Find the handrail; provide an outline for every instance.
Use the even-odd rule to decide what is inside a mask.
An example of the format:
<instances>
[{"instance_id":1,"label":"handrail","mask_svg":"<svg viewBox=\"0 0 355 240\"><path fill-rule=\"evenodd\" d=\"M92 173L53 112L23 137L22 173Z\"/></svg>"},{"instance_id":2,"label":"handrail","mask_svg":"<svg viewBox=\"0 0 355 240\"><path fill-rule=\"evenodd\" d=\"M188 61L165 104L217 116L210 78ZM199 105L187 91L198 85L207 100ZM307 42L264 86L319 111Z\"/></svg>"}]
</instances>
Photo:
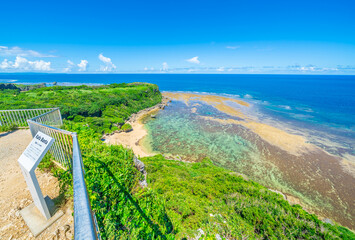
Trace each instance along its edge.
<instances>
[{"instance_id":1,"label":"handrail","mask_svg":"<svg viewBox=\"0 0 355 240\"><path fill-rule=\"evenodd\" d=\"M53 112L59 109L60 108L52 108L52 110L48 112L46 112L40 115L36 116L30 119L34 121L39 118ZM47 110L49 110L48 108Z\"/></svg>"},{"instance_id":2,"label":"handrail","mask_svg":"<svg viewBox=\"0 0 355 240\"><path fill-rule=\"evenodd\" d=\"M74 239L97 239L97 235L95 229L95 222L91 210L90 203L84 178L84 171L82 159L79 145L76 132L72 134L73 140L73 173L74 195L74 224Z\"/></svg>"},{"instance_id":3,"label":"handrail","mask_svg":"<svg viewBox=\"0 0 355 240\"><path fill-rule=\"evenodd\" d=\"M34 109L18 109L4 110L0 110L0 126L11 126L15 125L19 128L22 128L27 127L27 120L35 117L39 115L43 115L47 113L49 111L54 111L58 108L38 108Z\"/></svg>"},{"instance_id":4,"label":"handrail","mask_svg":"<svg viewBox=\"0 0 355 240\"><path fill-rule=\"evenodd\" d=\"M35 122L31 119L26 121L36 125L46 127L52 129L54 131L60 132L64 134L70 135L74 133L66 130L65 130L55 127L46 125L38 122Z\"/></svg>"},{"instance_id":5,"label":"handrail","mask_svg":"<svg viewBox=\"0 0 355 240\"><path fill-rule=\"evenodd\" d=\"M64 168L68 168L71 170L73 177L74 201L74 236L75 240L93 240L100 239L100 237L97 233L98 229L96 224L95 217L91 209L89 198L84 177L84 167L82 157L78 140L77 133L57 128L63 124L59 108L43 108L41 109L28 109L6 110L0 110L0 123L2 119L8 125L21 122L27 117L32 117L26 119L32 135L34 137L39 130L55 139L55 141L49 150L57 164ZM16 115L7 112L22 112L22 114ZM34 113L42 113L39 115L33 117Z\"/></svg>"},{"instance_id":6,"label":"handrail","mask_svg":"<svg viewBox=\"0 0 355 240\"><path fill-rule=\"evenodd\" d=\"M4 110L0 110L0 112L4 112L7 111L5 112L12 111L21 111L36 110L45 110L58 109L56 108L38 108L34 109L12 109Z\"/></svg>"}]
</instances>

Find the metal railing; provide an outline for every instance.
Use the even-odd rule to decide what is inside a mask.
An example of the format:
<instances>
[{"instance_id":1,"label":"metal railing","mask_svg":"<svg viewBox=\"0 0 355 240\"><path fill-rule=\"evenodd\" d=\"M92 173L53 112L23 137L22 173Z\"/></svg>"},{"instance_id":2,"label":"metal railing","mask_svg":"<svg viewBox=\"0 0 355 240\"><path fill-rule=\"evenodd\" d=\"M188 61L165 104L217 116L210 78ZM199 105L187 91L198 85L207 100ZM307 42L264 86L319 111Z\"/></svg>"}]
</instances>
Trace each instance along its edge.
<instances>
[{"instance_id":1,"label":"metal railing","mask_svg":"<svg viewBox=\"0 0 355 240\"><path fill-rule=\"evenodd\" d=\"M11 126L15 125L20 128L28 127L27 122L28 119L31 119L37 116L42 115L56 108L40 108L38 109L26 109L6 110L0 110L0 126Z\"/></svg>"},{"instance_id":2,"label":"metal railing","mask_svg":"<svg viewBox=\"0 0 355 240\"><path fill-rule=\"evenodd\" d=\"M32 135L34 137L39 130L55 139L49 151L52 155L54 162L63 168L70 169L73 176L74 202L74 239L79 240L86 239L90 240L99 238L97 231L97 227L94 214L92 213L86 185L84 179L84 167L77 135L75 132L71 132L58 128L63 125L63 123L59 108L52 108L48 109L35 109L13 110L0 110L0 120L2 124L12 125L20 123L22 124L24 116L34 116L30 119L26 119ZM42 114L36 116L32 115L37 112ZM16 115L17 113L21 113L21 115Z\"/></svg>"},{"instance_id":3,"label":"metal railing","mask_svg":"<svg viewBox=\"0 0 355 240\"><path fill-rule=\"evenodd\" d=\"M65 130L59 129L60 126L63 125L62 119L59 108L54 108L47 112L31 119L27 120L32 136L35 136L38 131L40 131L51 137L56 139L49 150L53 157L54 162L63 168L72 170L73 156L73 142L72 135L73 133Z\"/></svg>"}]
</instances>

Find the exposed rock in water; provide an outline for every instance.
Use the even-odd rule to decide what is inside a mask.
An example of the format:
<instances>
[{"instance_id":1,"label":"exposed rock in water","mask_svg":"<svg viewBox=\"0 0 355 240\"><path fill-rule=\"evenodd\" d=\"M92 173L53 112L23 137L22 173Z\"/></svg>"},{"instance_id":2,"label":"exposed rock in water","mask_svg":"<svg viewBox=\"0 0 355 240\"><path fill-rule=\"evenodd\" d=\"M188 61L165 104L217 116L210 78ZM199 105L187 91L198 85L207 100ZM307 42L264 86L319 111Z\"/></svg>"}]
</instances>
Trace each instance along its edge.
<instances>
[{"instance_id":1,"label":"exposed rock in water","mask_svg":"<svg viewBox=\"0 0 355 240\"><path fill-rule=\"evenodd\" d=\"M286 201L287 199L287 198L285 194L279 191L271 189L269 189L267 190L280 194Z\"/></svg>"},{"instance_id":2,"label":"exposed rock in water","mask_svg":"<svg viewBox=\"0 0 355 240\"><path fill-rule=\"evenodd\" d=\"M333 225L334 225L333 221L331 219L327 218L326 218L322 220L324 221L322 222L327 223Z\"/></svg>"},{"instance_id":3,"label":"exposed rock in water","mask_svg":"<svg viewBox=\"0 0 355 240\"><path fill-rule=\"evenodd\" d=\"M146 172L144 163L141 161L135 156L133 158L135 166L139 172L140 171L144 176L144 180L140 180L139 182L141 187L143 188L147 187L147 183L146 178L147 172Z\"/></svg>"},{"instance_id":4,"label":"exposed rock in water","mask_svg":"<svg viewBox=\"0 0 355 240\"><path fill-rule=\"evenodd\" d=\"M130 123L130 124L134 122L140 118L141 116L151 112L151 111L156 110L161 110L165 108L170 101L171 100L163 96L162 102L152 107L144 109L135 114L133 114L127 119L126 123ZM151 116L153 119L155 115L156 117L156 114L152 114Z\"/></svg>"}]
</instances>

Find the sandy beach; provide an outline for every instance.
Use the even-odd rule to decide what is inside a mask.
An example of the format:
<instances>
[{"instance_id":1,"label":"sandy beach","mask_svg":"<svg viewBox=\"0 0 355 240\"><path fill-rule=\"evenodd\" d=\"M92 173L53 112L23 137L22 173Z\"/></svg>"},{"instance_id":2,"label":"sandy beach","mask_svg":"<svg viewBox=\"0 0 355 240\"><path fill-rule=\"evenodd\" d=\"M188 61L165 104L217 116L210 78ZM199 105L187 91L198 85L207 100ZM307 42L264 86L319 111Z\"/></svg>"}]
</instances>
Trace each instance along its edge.
<instances>
[{"instance_id":1,"label":"sandy beach","mask_svg":"<svg viewBox=\"0 0 355 240\"><path fill-rule=\"evenodd\" d=\"M167 105L171 98L163 97L162 102L150 108L139 111L137 114L133 114L130 118L126 123L129 123L132 127L132 131L128 132L116 132L110 135L105 135L103 138L107 144L119 144L132 149L134 153L138 156L142 157L151 156L155 154L150 152L139 142L147 135L147 131L144 127L144 125L141 120L148 115L152 115L163 109Z\"/></svg>"}]
</instances>

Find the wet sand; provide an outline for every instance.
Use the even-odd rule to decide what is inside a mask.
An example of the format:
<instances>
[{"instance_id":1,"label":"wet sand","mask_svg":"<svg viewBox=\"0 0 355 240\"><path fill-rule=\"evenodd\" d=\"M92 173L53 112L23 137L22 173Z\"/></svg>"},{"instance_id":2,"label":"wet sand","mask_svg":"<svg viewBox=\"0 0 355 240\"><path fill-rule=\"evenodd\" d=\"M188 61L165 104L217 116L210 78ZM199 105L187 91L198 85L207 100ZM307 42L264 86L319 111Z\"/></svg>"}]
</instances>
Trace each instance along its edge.
<instances>
[{"instance_id":1,"label":"wet sand","mask_svg":"<svg viewBox=\"0 0 355 240\"><path fill-rule=\"evenodd\" d=\"M232 102L244 107L249 107L249 103L243 101L225 97L212 95L202 95L187 93L178 93L167 92L163 93L164 96L172 99L184 101L188 107L190 101L201 101L206 103L212 106L218 110L225 113L230 114L230 115L242 118L246 118L246 116L240 111L226 104L226 102Z\"/></svg>"},{"instance_id":2,"label":"wet sand","mask_svg":"<svg viewBox=\"0 0 355 240\"><path fill-rule=\"evenodd\" d=\"M287 132L272 126L254 121L240 111L228 105L229 101L230 102L236 103L242 107L250 107L249 103L243 101L230 98L212 95L201 95L186 93L164 93L164 96L177 100L184 101L188 107L190 101L200 101L210 105L220 111L243 120L239 121L232 119L220 119L216 118L208 117L211 121L212 120L218 121L225 124L229 123L236 124L240 124L248 128L258 135L266 141L273 145L277 146L286 151L292 154L297 155L309 151L315 150L315 146L310 144L306 143L306 139L302 136L291 134ZM192 111L196 113L196 108L193 108Z\"/></svg>"},{"instance_id":3,"label":"wet sand","mask_svg":"<svg viewBox=\"0 0 355 240\"><path fill-rule=\"evenodd\" d=\"M303 136L291 134L278 128L265 124L252 121L240 121L232 119L222 119L210 117L201 117L208 120L216 121L223 124L238 124L243 126L249 129L255 133L264 140L269 143L280 148L281 149L286 151L289 153L297 156L301 154L307 152L314 151L318 148L311 144L307 143L306 139Z\"/></svg>"}]
</instances>

